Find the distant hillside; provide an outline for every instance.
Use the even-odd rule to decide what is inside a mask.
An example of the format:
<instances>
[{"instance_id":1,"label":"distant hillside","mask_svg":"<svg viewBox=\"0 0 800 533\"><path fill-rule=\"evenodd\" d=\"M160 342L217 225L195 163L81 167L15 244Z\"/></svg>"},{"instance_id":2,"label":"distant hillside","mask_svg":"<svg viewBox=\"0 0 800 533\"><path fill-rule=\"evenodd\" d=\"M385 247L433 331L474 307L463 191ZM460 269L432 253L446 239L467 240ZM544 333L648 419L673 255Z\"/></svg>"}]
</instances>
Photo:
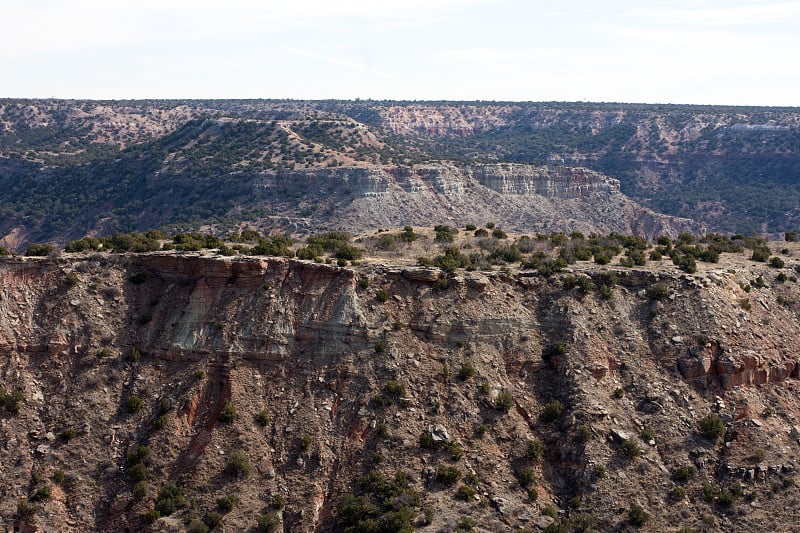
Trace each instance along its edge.
<instances>
[{"instance_id":1,"label":"distant hillside","mask_svg":"<svg viewBox=\"0 0 800 533\"><path fill-rule=\"evenodd\" d=\"M176 229L232 229L244 225L304 232L319 229L360 230L388 225L485 222L491 220L516 231L581 230L673 233L684 229L777 234L800 224L800 109L702 107L613 104L324 101L114 101L0 100L0 240L14 249L35 241L64 242L84 235L165 227ZM528 185L498 186L497 180L479 178L502 163L522 164ZM593 181L618 185L587 189L569 198L558 190L578 190L576 184L562 181L587 172L572 167L594 170ZM370 183L359 182L364 172L380 178ZM555 184L541 187L541 180Z\"/></svg>"}]
</instances>

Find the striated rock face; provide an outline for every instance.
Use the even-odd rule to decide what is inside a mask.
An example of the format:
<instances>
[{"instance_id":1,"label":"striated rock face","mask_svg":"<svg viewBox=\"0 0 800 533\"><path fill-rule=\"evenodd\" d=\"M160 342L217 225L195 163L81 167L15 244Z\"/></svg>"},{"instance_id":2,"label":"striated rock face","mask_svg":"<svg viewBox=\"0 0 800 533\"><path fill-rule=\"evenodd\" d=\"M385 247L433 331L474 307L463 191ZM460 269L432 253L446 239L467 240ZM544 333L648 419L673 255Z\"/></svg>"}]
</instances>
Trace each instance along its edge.
<instances>
[{"instance_id":1,"label":"striated rock face","mask_svg":"<svg viewBox=\"0 0 800 533\"><path fill-rule=\"evenodd\" d=\"M459 225L492 221L508 230L521 232L548 231L620 232L653 238L661 234L676 235L683 231L703 231L696 223L655 213L633 202L620 192L618 180L585 168L515 164L494 164L463 166L445 163L431 163L404 167L340 168L264 173L254 178L254 190L264 202L276 197L301 198L315 207L317 213L326 208L336 215L326 221L314 222L314 228L343 229L375 229L388 226L427 225L434 223L454 223ZM282 208L289 214L298 208L295 203Z\"/></svg>"},{"instance_id":2,"label":"striated rock face","mask_svg":"<svg viewBox=\"0 0 800 533\"><path fill-rule=\"evenodd\" d=\"M511 164L498 164L479 167L474 169L475 176L482 184L491 189L504 194L540 195L550 198L577 198L587 196L596 191L619 192L619 181L594 171L583 168L571 167L533 167L529 165Z\"/></svg>"},{"instance_id":3,"label":"striated rock face","mask_svg":"<svg viewBox=\"0 0 800 533\"><path fill-rule=\"evenodd\" d=\"M226 529L246 531L279 493L287 500L278 520L285 531L336 531L336 503L343 493L361 490L356 478L373 468L388 475L402 470L421 501L415 512L432 509L431 530L446 529L468 515L495 532L529 527L546 504L563 507L577 496L599 530L620 529L627 521L627 508L618 502L641 501L647 508L653 530L673 528L677 519L663 483L676 466L695 465L698 475L685 485L691 494L701 494L701 482L741 482L757 503L737 515L737 531L789 530L800 518L793 506L797 407L800 288L792 280L743 292L742 285L754 276L775 273L762 264L736 264L702 265L696 275L680 274L666 264L659 270L619 270L608 299L598 293L609 274L590 264L576 264L574 274L591 276L591 292L565 288L565 274L547 278L528 272L466 272L451 279L449 288L433 287L440 274L434 269L361 266L359 271L277 258L234 258L156 253L0 261L0 384L23 395L18 414L0 412L0 522L20 529L97 531L160 530L216 511L219 497L236 495L237 506L222 518ZM476 475L478 494L495 505L459 501L433 474L442 463ZM159 490L170 483L183 487L193 504L148 526L143 515L154 508ZM726 517L724 509L699 497L684 503L681 525ZM712 411L726 422L725 445L718 447L697 435L697 422ZM641 443L644 459L626 460L618 440L636 438L645 427L656 435ZM516 480L522 467L535 470L538 498L534 503ZM464 455L454 455L451 449L420 449L419 436L430 431L434 441L458 443ZM231 475L228 460L237 451L252 467L247 475ZM528 438L544 442L543 462L532 461L524 449ZM141 445L150 447L143 474L127 456ZM668 298L651 301L646 290L658 281L667 285ZM554 421L539 415L556 399L565 409ZM20 499L41 507L30 518L16 514ZM44 485L53 486L51 499L35 502L36 491ZM757 447L764 459L757 471L747 465ZM511 395L510 409L496 409L502 393ZM761 498L763 484L787 487ZM235 419L226 423L219 414L233 405ZM746 313L738 303L745 295L753 304ZM377 288L391 295L384 303L376 298ZM597 477L597 465L605 465L608 477ZM130 408L133 395L141 400L141 408ZM137 273L145 274L141 284L129 281ZM67 479L52 481L60 468ZM147 479L143 490L134 475Z\"/></svg>"},{"instance_id":4,"label":"striated rock face","mask_svg":"<svg viewBox=\"0 0 800 533\"><path fill-rule=\"evenodd\" d=\"M584 168L538 166L519 164L499 164L459 167L449 164L421 164L410 167L361 168L354 167L300 171L287 171L264 173L255 179L255 188L267 191L305 192L322 196L344 192L363 197L376 197L384 195L391 189L411 193L417 193L432 190L436 194L453 195L457 196L469 189L482 186L504 195L537 195L552 199L568 199L586 196L593 192L602 191L619 193L619 181Z\"/></svg>"}]
</instances>

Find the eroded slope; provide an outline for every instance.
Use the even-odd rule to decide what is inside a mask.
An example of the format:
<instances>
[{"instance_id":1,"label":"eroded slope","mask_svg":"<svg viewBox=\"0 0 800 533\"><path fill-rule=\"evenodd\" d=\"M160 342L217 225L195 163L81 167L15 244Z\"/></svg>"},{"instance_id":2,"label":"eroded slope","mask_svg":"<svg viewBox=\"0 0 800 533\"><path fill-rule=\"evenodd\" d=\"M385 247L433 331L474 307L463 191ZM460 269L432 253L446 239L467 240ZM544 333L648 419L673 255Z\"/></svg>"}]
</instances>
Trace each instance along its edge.
<instances>
[{"instance_id":1,"label":"eroded slope","mask_svg":"<svg viewBox=\"0 0 800 533\"><path fill-rule=\"evenodd\" d=\"M664 264L663 269L606 271L589 264L547 279L531 272L465 272L443 287L435 270L363 266L361 271L280 259L240 259L154 254L39 260L9 259L0 264L0 379L6 389L23 392L18 415L5 411L0 422L4 450L0 457L2 522L46 530L141 530L153 508L176 512L155 522L153 529L177 528L218 511L218 498L234 495L238 503L221 518L227 530L255 527L257 516L272 518L287 531L329 531L344 527L335 505L345 493L368 494L375 486L357 478L373 469L391 479L405 471L410 501L392 500L384 510L411 509L410 522L423 531L452 530L467 517L489 532L548 526L551 505L565 525L592 522L599 531L630 525L629 510L637 502L651 515L644 529L661 531L680 526L732 531L782 530L797 522L795 476L797 398L798 288L795 278L774 282L777 270L754 264L703 265L696 275L681 274ZM712 411L725 423L726 435L717 442L698 435L698 421ZM171 484L183 488L184 500L166 508L158 492ZM442 465L455 467L463 478L455 486L437 472ZM678 467L697 472L690 480L675 480ZM475 485L465 500L455 499L462 483ZM39 508L22 517L19 501ZM527 442L542 442L540 459ZM277 493L285 498L285 508L272 504ZM685 498L678 499L674 487L685 487Z\"/></svg>"}]
</instances>

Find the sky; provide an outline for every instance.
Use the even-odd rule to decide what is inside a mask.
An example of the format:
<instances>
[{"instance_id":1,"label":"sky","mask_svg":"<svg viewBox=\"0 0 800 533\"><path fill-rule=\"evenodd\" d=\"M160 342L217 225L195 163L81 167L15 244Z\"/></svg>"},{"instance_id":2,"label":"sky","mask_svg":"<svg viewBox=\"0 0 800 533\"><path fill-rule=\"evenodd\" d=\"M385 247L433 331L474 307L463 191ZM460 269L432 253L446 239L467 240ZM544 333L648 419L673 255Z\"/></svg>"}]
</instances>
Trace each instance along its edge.
<instances>
[{"instance_id":1,"label":"sky","mask_svg":"<svg viewBox=\"0 0 800 533\"><path fill-rule=\"evenodd\" d=\"M246 0L3 0L0 21L0 98L140 99L145 98L247 98L632 102L698 104L800 106L800 1L712 0L628 1L562 0Z\"/></svg>"}]
</instances>

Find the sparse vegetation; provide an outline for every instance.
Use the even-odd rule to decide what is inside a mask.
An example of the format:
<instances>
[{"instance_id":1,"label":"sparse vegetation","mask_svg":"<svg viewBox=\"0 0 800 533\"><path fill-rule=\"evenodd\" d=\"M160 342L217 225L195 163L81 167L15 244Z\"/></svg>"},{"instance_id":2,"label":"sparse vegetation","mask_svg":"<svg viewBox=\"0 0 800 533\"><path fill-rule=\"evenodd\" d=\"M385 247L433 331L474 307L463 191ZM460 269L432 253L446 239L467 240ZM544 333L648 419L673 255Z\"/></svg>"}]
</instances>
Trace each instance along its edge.
<instances>
[{"instance_id":1,"label":"sparse vegetation","mask_svg":"<svg viewBox=\"0 0 800 533\"><path fill-rule=\"evenodd\" d=\"M564 411L564 405L558 400L553 400L545 405L543 410L540 415L541 420L546 423L550 423L555 421L561 417Z\"/></svg>"},{"instance_id":2,"label":"sparse vegetation","mask_svg":"<svg viewBox=\"0 0 800 533\"><path fill-rule=\"evenodd\" d=\"M530 439L526 441L525 453L525 457L534 462L535 463L541 462L545 449L544 443L538 439Z\"/></svg>"},{"instance_id":3,"label":"sparse vegetation","mask_svg":"<svg viewBox=\"0 0 800 533\"><path fill-rule=\"evenodd\" d=\"M19 390L7 391L4 386L0 386L0 409L1 409L9 413L16 414L20 412L20 404L23 402L24 398L23 392Z\"/></svg>"},{"instance_id":4,"label":"sparse vegetation","mask_svg":"<svg viewBox=\"0 0 800 533\"><path fill-rule=\"evenodd\" d=\"M143 401L139 396L133 395L127 398L126 403L126 408L128 413L132 414L136 413L142 409Z\"/></svg>"},{"instance_id":5,"label":"sparse vegetation","mask_svg":"<svg viewBox=\"0 0 800 533\"><path fill-rule=\"evenodd\" d=\"M220 422L227 424L231 424L237 420L238 414L236 408L232 403L228 402L223 407L220 413L218 418Z\"/></svg>"},{"instance_id":6,"label":"sparse vegetation","mask_svg":"<svg viewBox=\"0 0 800 533\"><path fill-rule=\"evenodd\" d=\"M453 466L443 465L439 465L436 471L435 477L437 482L447 486L452 486L461 478L462 474L460 470Z\"/></svg>"},{"instance_id":7,"label":"sparse vegetation","mask_svg":"<svg viewBox=\"0 0 800 533\"><path fill-rule=\"evenodd\" d=\"M217 500L217 506L223 513L227 513L232 511L235 506L237 502L237 498L233 495L229 495L221 497Z\"/></svg>"},{"instance_id":8,"label":"sparse vegetation","mask_svg":"<svg viewBox=\"0 0 800 533\"><path fill-rule=\"evenodd\" d=\"M468 501L472 500L477 493L476 489L468 485L461 484L455 494L455 498L464 501Z\"/></svg>"},{"instance_id":9,"label":"sparse vegetation","mask_svg":"<svg viewBox=\"0 0 800 533\"><path fill-rule=\"evenodd\" d=\"M637 504L633 504L630 509L628 513L628 519L631 524L636 527L641 527L646 524L650 517L643 507Z\"/></svg>"},{"instance_id":10,"label":"sparse vegetation","mask_svg":"<svg viewBox=\"0 0 800 533\"><path fill-rule=\"evenodd\" d=\"M466 381L471 378L475 376L476 371L472 364L468 361L464 363L463 362L458 374L459 380Z\"/></svg>"},{"instance_id":11,"label":"sparse vegetation","mask_svg":"<svg viewBox=\"0 0 800 533\"><path fill-rule=\"evenodd\" d=\"M720 417L712 413L709 413L700 420L698 426L700 434L706 439L711 440L717 440L725 434L725 427L723 422Z\"/></svg>"},{"instance_id":12,"label":"sparse vegetation","mask_svg":"<svg viewBox=\"0 0 800 533\"><path fill-rule=\"evenodd\" d=\"M269 414L264 410L260 410L255 416L256 422L262 427L267 427L270 423L270 419Z\"/></svg>"},{"instance_id":13,"label":"sparse vegetation","mask_svg":"<svg viewBox=\"0 0 800 533\"><path fill-rule=\"evenodd\" d=\"M506 413L510 411L514 404L513 397L509 391L505 390L501 390L497 395L495 400L494 405L496 409Z\"/></svg>"},{"instance_id":14,"label":"sparse vegetation","mask_svg":"<svg viewBox=\"0 0 800 533\"><path fill-rule=\"evenodd\" d=\"M632 439L627 439L622 442L621 446L621 450L624 456L630 460L632 460L640 456L642 452L640 445L636 441Z\"/></svg>"},{"instance_id":15,"label":"sparse vegetation","mask_svg":"<svg viewBox=\"0 0 800 533\"><path fill-rule=\"evenodd\" d=\"M228 456L226 470L229 474L240 478L249 476L252 471L252 467L248 458L243 452L235 451Z\"/></svg>"}]
</instances>

